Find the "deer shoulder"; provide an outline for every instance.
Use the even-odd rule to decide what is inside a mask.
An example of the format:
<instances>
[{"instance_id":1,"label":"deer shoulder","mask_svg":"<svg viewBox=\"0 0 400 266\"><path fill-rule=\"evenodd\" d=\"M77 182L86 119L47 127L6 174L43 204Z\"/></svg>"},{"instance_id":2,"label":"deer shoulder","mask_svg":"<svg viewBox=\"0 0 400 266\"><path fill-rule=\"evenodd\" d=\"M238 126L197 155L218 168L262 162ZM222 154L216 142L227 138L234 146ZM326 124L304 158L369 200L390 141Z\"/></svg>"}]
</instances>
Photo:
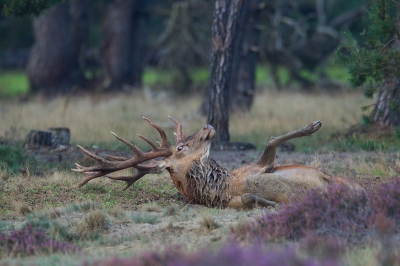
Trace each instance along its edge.
<instances>
[{"instance_id":1,"label":"deer shoulder","mask_svg":"<svg viewBox=\"0 0 400 266\"><path fill-rule=\"evenodd\" d=\"M304 191L314 188L323 187L334 180L330 176L315 168L301 165L275 166L276 148L279 144L291 139L311 135L321 128L321 122L317 121L297 130L278 137L271 138L258 162L242 167L230 172L209 157L211 143L217 133L211 125L207 125L192 135L186 136L179 121L171 117L169 118L177 125L175 145L169 145L165 131L148 119L144 118L159 132L162 142L156 145L145 137L138 135L152 147L151 151L145 153L128 141L113 133L115 137L130 147L134 154L132 158L109 156L101 157L79 146L83 152L96 160L99 164L92 166L83 166L76 164L77 168L72 170L85 174L85 178L78 185L82 186L94 178L105 176L111 179L126 182L126 189L147 174L157 174L165 170L168 171L175 186L179 190L189 203L221 208L230 207L238 209L244 209L256 206L274 206L278 203L288 202L297 191ZM131 176L108 176L108 174L127 168L136 168L136 173Z\"/></svg>"}]
</instances>

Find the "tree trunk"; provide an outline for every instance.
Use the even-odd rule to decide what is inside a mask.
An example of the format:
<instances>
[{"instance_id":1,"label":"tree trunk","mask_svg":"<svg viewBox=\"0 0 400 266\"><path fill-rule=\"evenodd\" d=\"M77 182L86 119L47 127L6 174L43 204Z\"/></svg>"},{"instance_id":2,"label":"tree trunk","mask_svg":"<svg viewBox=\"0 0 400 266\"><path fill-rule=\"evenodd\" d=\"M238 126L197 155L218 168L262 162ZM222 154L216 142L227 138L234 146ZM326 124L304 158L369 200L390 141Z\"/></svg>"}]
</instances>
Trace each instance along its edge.
<instances>
[{"instance_id":1,"label":"tree trunk","mask_svg":"<svg viewBox=\"0 0 400 266\"><path fill-rule=\"evenodd\" d=\"M234 45L238 23L243 3L241 0L217 0L215 4L214 17L212 28L212 56L211 73L209 89L209 107L207 120L209 124L213 125L217 132L217 136L214 141L214 145L218 145L225 142L229 142L229 96L231 81Z\"/></svg>"},{"instance_id":2,"label":"tree trunk","mask_svg":"<svg viewBox=\"0 0 400 266\"><path fill-rule=\"evenodd\" d=\"M150 14L149 10L151 5L152 0L138 0L137 6L137 10L134 17L133 47L133 62L132 85L135 87L142 87L142 77L144 69L145 60L147 52L148 44L148 26L149 22Z\"/></svg>"},{"instance_id":3,"label":"tree trunk","mask_svg":"<svg viewBox=\"0 0 400 266\"><path fill-rule=\"evenodd\" d=\"M107 90L118 90L124 85L128 85L132 86L133 60L133 32L134 16L137 0L113 0L110 4L106 13L103 28L103 52L105 76L105 81L103 85Z\"/></svg>"},{"instance_id":4,"label":"tree trunk","mask_svg":"<svg viewBox=\"0 0 400 266\"><path fill-rule=\"evenodd\" d=\"M259 49L260 31L259 27L260 21L260 0L249 0L244 2L241 14L238 23L238 27L234 51L234 61L232 71L232 76L234 80L231 87L231 110L238 111L249 111L252 105L255 88L255 77L256 65L259 53Z\"/></svg>"},{"instance_id":5,"label":"tree trunk","mask_svg":"<svg viewBox=\"0 0 400 266\"><path fill-rule=\"evenodd\" d=\"M71 34L73 49L73 56L76 61L76 65L79 66L80 74L79 78L83 79L84 61L84 57L87 46L88 41L89 27L89 20L88 13L89 5L91 0L69 0L69 4L70 6L69 11L71 19Z\"/></svg>"},{"instance_id":6,"label":"tree trunk","mask_svg":"<svg viewBox=\"0 0 400 266\"><path fill-rule=\"evenodd\" d=\"M31 88L35 92L40 92L48 96L60 93L66 93L70 91L74 85L78 82L80 74L79 63L79 56L82 46L85 42L87 34L87 20L85 21L88 0L81 1L73 0L61 4L57 4L44 12L41 16L34 18L33 28L35 37L35 44L33 45L27 66L27 72Z\"/></svg>"},{"instance_id":7,"label":"tree trunk","mask_svg":"<svg viewBox=\"0 0 400 266\"><path fill-rule=\"evenodd\" d=\"M376 104L372 114L373 114L373 121L382 125L386 127L390 126L392 127L396 127L400 126L400 78L396 76L391 75L386 77L385 81L384 81L380 90L379 91ZM396 28L400 27L400 6L398 3L396 6L397 15ZM400 49L400 41L397 33L392 49Z\"/></svg>"},{"instance_id":8,"label":"tree trunk","mask_svg":"<svg viewBox=\"0 0 400 266\"><path fill-rule=\"evenodd\" d=\"M382 125L386 127L389 126L395 127L400 126L400 79L392 77L391 78L387 78L379 92L377 100L375 107L373 111L373 121Z\"/></svg>"}]
</instances>

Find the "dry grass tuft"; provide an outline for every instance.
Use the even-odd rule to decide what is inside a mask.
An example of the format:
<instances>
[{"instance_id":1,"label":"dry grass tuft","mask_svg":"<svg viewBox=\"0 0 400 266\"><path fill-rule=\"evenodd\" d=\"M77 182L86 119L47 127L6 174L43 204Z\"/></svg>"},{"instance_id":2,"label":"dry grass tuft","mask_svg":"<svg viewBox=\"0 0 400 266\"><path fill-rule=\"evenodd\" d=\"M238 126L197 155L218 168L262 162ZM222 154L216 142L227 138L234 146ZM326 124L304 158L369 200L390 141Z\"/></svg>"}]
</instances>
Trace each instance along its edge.
<instances>
[{"instance_id":1,"label":"dry grass tuft","mask_svg":"<svg viewBox=\"0 0 400 266\"><path fill-rule=\"evenodd\" d=\"M124 215L124 211L121 206L117 205L113 206L113 207L108 209L107 212L110 216L114 217L118 217Z\"/></svg>"},{"instance_id":2,"label":"dry grass tuft","mask_svg":"<svg viewBox=\"0 0 400 266\"><path fill-rule=\"evenodd\" d=\"M12 203L12 205L14 209L17 214L17 215L21 216L25 216L27 214L32 213L32 209L26 202L18 200L13 200Z\"/></svg>"},{"instance_id":3,"label":"dry grass tuft","mask_svg":"<svg viewBox=\"0 0 400 266\"><path fill-rule=\"evenodd\" d=\"M99 210L94 210L87 215L81 225L80 223L78 229L78 234L83 235L81 236L86 236L101 230L106 229L106 225L107 219L106 215L103 211Z\"/></svg>"},{"instance_id":4,"label":"dry grass tuft","mask_svg":"<svg viewBox=\"0 0 400 266\"><path fill-rule=\"evenodd\" d=\"M131 220L126 214L122 207L118 205L116 205L111 208L107 209L108 216L109 215L110 215L114 223L119 224L125 224L130 222Z\"/></svg>"},{"instance_id":5,"label":"dry grass tuft","mask_svg":"<svg viewBox=\"0 0 400 266\"><path fill-rule=\"evenodd\" d=\"M146 204L143 206L142 206L141 210L147 212L161 212L162 210L161 206L159 206L156 202L152 202L147 204Z\"/></svg>"},{"instance_id":6,"label":"dry grass tuft","mask_svg":"<svg viewBox=\"0 0 400 266\"><path fill-rule=\"evenodd\" d=\"M201 228L208 230L213 230L219 228L220 226L214 219L214 218L207 214L203 214L201 215L200 224Z\"/></svg>"},{"instance_id":7,"label":"dry grass tuft","mask_svg":"<svg viewBox=\"0 0 400 266\"><path fill-rule=\"evenodd\" d=\"M172 205L165 207L163 210L163 216L174 216L178 214L179 212L179 211L178 207L174 205Z\"/></svg>"}]
</instances>

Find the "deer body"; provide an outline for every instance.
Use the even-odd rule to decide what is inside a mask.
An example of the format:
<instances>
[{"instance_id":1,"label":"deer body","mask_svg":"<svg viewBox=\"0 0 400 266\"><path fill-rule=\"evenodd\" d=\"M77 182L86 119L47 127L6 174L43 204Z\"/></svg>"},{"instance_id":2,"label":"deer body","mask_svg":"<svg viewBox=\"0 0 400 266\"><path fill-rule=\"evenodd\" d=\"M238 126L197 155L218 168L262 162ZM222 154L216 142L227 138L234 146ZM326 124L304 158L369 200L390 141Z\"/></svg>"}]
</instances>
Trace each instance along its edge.
<instances>
[{"instance_id":1,"label":"deer body","mask_svg":"<svg viewBox=\"0 0 400 266\"><path fill-rule=\"evenodd\" d=\"M199 204L211 207L245 209L257 206L273 206L279 203L287 203L295 193L315 188L322 188L335 180L318 169L302 165L274 166L277 145L290 139L310 135L318 130L322 126L319 120L305 127L281 136L271 139L268 143L263 154L257 163L244 166L230 172L209 157L210 145L216 133L213 127L208 125L193 135L186 137L179 121L169 117L177 124L176 143L175 147L169 145L164 131L149 120L145 118L160 134L162 142L158 147L144 137L138 135L152 146L152 152L143 152L128 141L119 137L113 133L116 137L130 147L135 154L136 157L128 158L108 156L109 160L92 153L79 146L84 152L99 162L99 165L86 167L76 164L77 168L73 170L86 174L86 178L79 183L80 187L92 179L126 168L132 167L138 170L136 174L132 176L115 177L107 176L109 178L127 182L127 188L146 174L157 174L167 169L175 186L191 204ZM162 156L163 160L154 160Z\"/></svg>"}]
</instances>

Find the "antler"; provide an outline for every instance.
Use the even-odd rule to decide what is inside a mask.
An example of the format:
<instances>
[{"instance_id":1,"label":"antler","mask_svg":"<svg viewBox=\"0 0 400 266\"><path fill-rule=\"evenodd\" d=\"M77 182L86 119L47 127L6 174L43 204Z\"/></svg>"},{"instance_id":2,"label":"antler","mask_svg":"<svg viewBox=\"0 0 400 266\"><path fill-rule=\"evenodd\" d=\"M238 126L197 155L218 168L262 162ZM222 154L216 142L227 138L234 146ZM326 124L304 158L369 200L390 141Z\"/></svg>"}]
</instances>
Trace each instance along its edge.
<instances>
[{"instance_id":1,"label":"antler","mask_svg":"<svg viewBox=\"0 0 400 266\"><path fill-rule=\"evenodd\" d=\"M159 163L155 158L160 157L167 157L172 155L166 134L163 129L153 123L150 119L143 117L153 127L158 131L161 137L162 141L158 147L147 138L138 134L138 136L147 142L152 148L152 150L148 152L144 152L127 140L124 139L111 132L116 138L128 146L134 152L135 156L131 158L119 157L108 155L105 156L113 160L113 161L108 160L93 153L78 145L79 148L86 154L96 160L100 164L93 166L85 167L76 163L77 170L76 168L71 170L83 173L86 177L77 185L80 187L84 185L91 180L98 177L105 176L111 179L116 180L125 181L127 185L125 189L129 187L135 182L145 175L155 170ZM132 176L123 176L115 177L107 176L107 174L131 167L137 168L138 172ZM148 163L141 164L146 161Z\"/></svg>"},{"instance_id":2,"label":"antler","mask_svg":"<svg viewBox=\"0 0 400 266\"><path fill-rule=\"evenodd\" d=\"M177 132L175 133L176 137L176 144L177 144L183 140L186 139L186 136L183 130L182 131L182 126L179 120L175 119L170 116L168 116L177 126Z\"/></svg>"}]
</instances>

